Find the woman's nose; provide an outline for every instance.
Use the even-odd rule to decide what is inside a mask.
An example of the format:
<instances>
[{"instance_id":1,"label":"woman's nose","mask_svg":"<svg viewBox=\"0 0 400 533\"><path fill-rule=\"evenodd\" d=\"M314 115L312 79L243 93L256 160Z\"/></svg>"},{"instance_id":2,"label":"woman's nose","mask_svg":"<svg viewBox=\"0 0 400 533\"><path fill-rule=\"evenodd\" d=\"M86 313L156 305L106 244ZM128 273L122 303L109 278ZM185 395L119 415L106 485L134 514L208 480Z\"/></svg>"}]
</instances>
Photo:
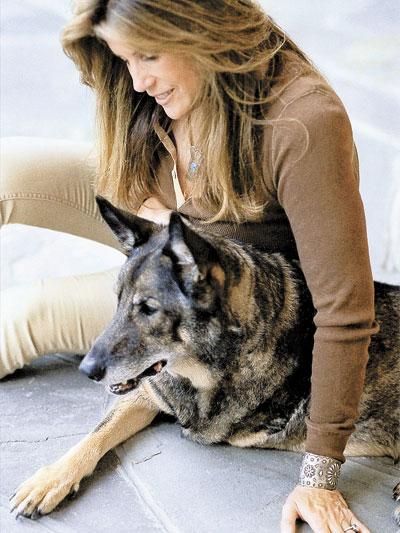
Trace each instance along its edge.
<instances>
[{"instance_id":1,"label":"woman's nose","mask_svg":"<svg viewBox=\"0 0 400 533\"><path fill-rule=\"evenodd\" d=\"M129 71L132 79L134 90L138 92L143 92L150 88L150 87L154 85L154 76L148 73L146 69L142 68L136 66L136 67L129 65Z\"/></svg>"}]
</instances>

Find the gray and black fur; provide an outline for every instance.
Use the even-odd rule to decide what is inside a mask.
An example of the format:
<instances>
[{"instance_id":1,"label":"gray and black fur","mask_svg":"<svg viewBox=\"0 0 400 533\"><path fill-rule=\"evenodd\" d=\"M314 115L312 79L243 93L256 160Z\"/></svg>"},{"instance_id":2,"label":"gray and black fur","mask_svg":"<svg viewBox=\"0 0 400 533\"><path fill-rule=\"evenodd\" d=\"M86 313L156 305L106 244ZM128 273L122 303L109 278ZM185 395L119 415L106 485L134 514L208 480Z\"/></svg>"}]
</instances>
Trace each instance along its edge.
<instances>
[{"instance_id":1,"label":"gray and black fur","mask_svg":"<svg viewBox=\"0 0 400 533\"><path fill-rule=\"evenodd\" d=\"M50 512L68 493L77 491L81 479L91 473L104 453L151 423L160 411L173 416L180 423L184 435L203 444L224 442L243 447L255 446L303 452L306 433L305 419L309 409L311 365L315 310L298 262L288 260L279 253L264 253L251 247L207 233L205 226L195 227L173 212L168 226L161 226L118 210L103 198L97 198L101 213L125 249L127 260L121 270L117 284L118 308L112 321L79 366L90 378L101 381L120 398L96 429L57 461L40 470L20 486L12 500L18 514L31 517ZM397 460L400 452L399 426L400 342L400 288L376 282L376 318L381 328L371 341L364 393L361 399L359 420L345 450L346 455L388 455ZM398 500L400 491L397 486L393 495Z\"/></svg>"},{"instance_id":2,"label":"gray and black fur","mask_svg":"<svg viewBox=\"0 0 400 533\"><path fill-rule=\"evenodd\" d=\"M139 376L159 361L163 361L163 370L144 377L163 410L177 418L186 436L205 444L225 441L240 446L269 447L302 451L306 432L305 419L308 412L315 311L301 270L297 261L287 261L281 254L263 253L251 247L208 233L205 228L196 229L174 212L167 228L116 210L106 200L98 199L103 216L125 248L128 258L120 273L118 284L119 304L114 319L83 362L81 367L91 367L88 373L98 372L101 358L101 379L110 386ZM389 455L397 460L399 455L400 311L400 288L375 282L376 316L381 331L372 338L365 388L361 401L359 421L347 447L347 455Z\"/></svg>"}]
</instances>

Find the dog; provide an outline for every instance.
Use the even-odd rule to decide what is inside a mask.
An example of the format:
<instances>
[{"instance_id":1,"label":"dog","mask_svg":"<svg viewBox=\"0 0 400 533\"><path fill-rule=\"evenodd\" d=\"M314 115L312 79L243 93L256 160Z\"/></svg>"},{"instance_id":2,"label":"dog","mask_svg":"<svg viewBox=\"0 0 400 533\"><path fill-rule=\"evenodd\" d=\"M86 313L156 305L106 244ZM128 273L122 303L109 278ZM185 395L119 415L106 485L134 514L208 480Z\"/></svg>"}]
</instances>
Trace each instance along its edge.
<instances>
[{"instance_id":1,"label":"dog","mask_svg":"<svg viewBox=\"0 0 400 533\"><path fill-rule=\"evenodd\" d=\"M91 474L99 460L106 452L147 426L161 413L173 416L181 425L183 435L202 444L224 442L235 446L271 448L303 452L306 433L305 419L309 410L311 366L315 309L298 261L288 260L279 253L264 253L251 247L207 232L204 224L199 228L176 213L171 214L169 225L162 226L119 210L99 196L97 201L103 217L119 240L127 256L117 282L118 308L112 321L81 362L80 369L91 379L102 382L118 400L94 430L56 462L43 468L20 486L12 499L12 506L21 515L34 518L52 511L66 496L77 492L81 479ZM360 405L360 417L345 450L346 455L390 456L397 460L400 452L399 426L400 340L400 288L376 282L376 317L381 330L371 340L365 386ZM400 488L398 484L393 496L400 500Z\"/></svg>"}]
</instances>

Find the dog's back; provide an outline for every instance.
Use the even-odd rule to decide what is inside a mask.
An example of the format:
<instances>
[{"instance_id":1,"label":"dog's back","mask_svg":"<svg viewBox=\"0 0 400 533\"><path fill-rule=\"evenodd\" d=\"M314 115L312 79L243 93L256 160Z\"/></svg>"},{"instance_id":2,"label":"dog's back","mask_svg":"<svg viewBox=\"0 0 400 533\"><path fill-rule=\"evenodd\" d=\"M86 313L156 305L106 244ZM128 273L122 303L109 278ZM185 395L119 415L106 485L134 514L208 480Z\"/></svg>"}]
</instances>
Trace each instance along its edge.
<instances>
[{"instance_id":1,"label":"dog's back","mask_svg":"<svg viewBox=\"0 0 400 533\"><path fill-rule=\"evenodd\" d=\"M360 403L360 417L346 447L345 454L349 456L390 456L397 460L400 455L400 287L377 282L375 282L375 299L376 321L380 329L371 339L364 389ZM243 446L269 447L302 452L306 435L305 417L308 416L311 368L312 335L315 331L311 323L314 311L310 305L309 293L300 273L297 283L299 301L298 324L293 327L289 327L279 340L277 350L283 350L292 357L297 358L300 365L295 365L291 376L286 379L276 394L277 402L270 398L260 404L258 408L239 424L228 441L234 445ZM298 275L295 264L290 264L296 268L291 272L294 276ZM300 354L293 343L302 348ZM303 337L299 344L299 332Z\"/></svg>"}]
</instances>

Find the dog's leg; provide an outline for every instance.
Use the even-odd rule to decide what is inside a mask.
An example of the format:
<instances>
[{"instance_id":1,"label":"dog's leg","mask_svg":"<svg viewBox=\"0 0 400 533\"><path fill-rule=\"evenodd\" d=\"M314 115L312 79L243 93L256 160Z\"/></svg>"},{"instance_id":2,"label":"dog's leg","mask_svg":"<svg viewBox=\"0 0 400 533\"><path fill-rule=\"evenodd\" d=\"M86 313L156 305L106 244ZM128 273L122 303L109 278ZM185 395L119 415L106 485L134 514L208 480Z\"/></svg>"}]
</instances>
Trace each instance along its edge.
<instances>
[{"instance_id":1,"label":"dog's leg","mask_svg":"<svg viewBox=\"0 0 400 533\"><path fill-rule=\"evenodd\" d=\"M95 429L56 462L42 468L20 486L11 500L12 509L17 508L17 515L34 518L52 511L66 496L77 492L81 480L92 473L101 457L111 449L150 424L160 410L141 387L121 398L117 402Z\"/></svg>"}]
</instances>

